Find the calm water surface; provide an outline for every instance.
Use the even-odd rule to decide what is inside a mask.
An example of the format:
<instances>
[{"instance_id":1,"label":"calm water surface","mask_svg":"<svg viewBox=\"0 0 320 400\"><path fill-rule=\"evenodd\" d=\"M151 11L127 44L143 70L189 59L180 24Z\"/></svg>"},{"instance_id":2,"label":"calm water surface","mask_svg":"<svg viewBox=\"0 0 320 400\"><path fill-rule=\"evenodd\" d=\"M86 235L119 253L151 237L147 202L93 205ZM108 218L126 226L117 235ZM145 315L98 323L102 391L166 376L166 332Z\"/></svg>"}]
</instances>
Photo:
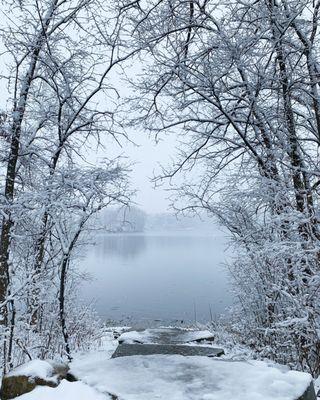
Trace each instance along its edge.
<instances>
[{"instance_id":1,"label":"calm water surface","mask_svg":"<svg viewBox=\"0 0 320 400\"><path fill-rule=\"evenodd\" d=\"M225 239L221 236L205 234L183 233L166 234L162 233L149 233L145 234L117 234L100 236L96 245L90 248L86 256L81 262L83 268L90 273L93 278L91 282L86 282L83 287L83 296L86 301L94 300L96 309L102 318L119 320L152 321L156 320L169 321L207 321L224 311L232 302L226 269L223 265L227 258Z\"/></svg>"}]
</instances>

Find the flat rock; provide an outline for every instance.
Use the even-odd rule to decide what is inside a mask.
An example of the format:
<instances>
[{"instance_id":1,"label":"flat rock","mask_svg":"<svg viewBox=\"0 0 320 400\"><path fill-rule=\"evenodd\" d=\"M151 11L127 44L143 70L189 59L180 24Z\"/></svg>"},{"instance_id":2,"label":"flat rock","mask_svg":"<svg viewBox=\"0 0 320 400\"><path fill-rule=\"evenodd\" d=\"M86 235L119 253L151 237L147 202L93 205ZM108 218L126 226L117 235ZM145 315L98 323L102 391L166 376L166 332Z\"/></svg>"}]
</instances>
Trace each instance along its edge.
<instances>
[{"instance_id":1,"label":"flat rock","mask_svg":"<svg viewBox=\"0 0 320 400\"><path fill-rule=\"evenodd\" d=\"M169 344L130 344L124 343L119 345L114 353L113 352L112 358L141 355L154 355L158 354L167 355L197 356L218 357L224 354L224 350L218 348L198 346L179 345Z\"/></svg>"}]
</instances>

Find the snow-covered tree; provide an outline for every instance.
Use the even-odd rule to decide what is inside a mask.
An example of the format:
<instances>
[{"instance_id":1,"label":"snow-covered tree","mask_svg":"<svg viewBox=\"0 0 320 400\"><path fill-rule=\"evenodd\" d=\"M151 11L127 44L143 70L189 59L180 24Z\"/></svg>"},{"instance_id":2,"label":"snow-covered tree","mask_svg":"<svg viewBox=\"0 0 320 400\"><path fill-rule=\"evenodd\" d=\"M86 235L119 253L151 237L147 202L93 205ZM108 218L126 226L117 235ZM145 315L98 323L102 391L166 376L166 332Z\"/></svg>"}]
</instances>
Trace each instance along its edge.
<instances>
[{"instance_id":1,"label":"snow-covered tree","mask_svg":"<svg viewBox=\"0 0 320 400\"><path fill-rule=\"evenodd\" d=\"M57 351L70 357L70 343L75 343L69 332L67 315L71 320L76 317L65 310L70 310L70 290L77 277L70 265L90 218L101 209L110 205L118 206L128 203L131 192L128 183L128 167L119 159L108 159L108 153L102 163L93 168L87 156L91 150L101 145L101 135L108 135L118 142L124 133L116 119L118 93L114 83L117 79L117 69L139 50L137 46L130 48L123 45L123 38L126 34L127 9L116 10L99 0L45 0L27 2L2 2L2 11L6 17L1 22L1 35L5 47L7 88L7 104L1 115L1 170L2 178L0 260L0 305L2 317L1 334L3 341L3 366L5 371L24 357L35 357ZM58 339L52 336L60 328Z\"/></svg>"},{"instance_id":2,"label":"snow-covered tree","mask_svg":"<svg viewBox=\"0 0 320 400\"><path fill-rule=\"evenodd\" d=\"M319 83L319 35L318 30L320 2L308 0L217 1L213 0L168 0L164 1L139 2L140 7L132 15L132 35L148 52L142 77L134 82L140 93L133 101L139 116L135 120L157 136L164 132L177 131L180 141L179 152L175 164L164 169L159 179L169 178L173 180L178 173L185 174L183 185L176 188L176 208L187 210L205 209L216 215L232 234L238 256L231 267L239 302L241 328L246 339L264 354L308 370L316 376L320 374L319 301L320 278L319 249L319 146L320 142Z\"/></svg>"}]
</instances>

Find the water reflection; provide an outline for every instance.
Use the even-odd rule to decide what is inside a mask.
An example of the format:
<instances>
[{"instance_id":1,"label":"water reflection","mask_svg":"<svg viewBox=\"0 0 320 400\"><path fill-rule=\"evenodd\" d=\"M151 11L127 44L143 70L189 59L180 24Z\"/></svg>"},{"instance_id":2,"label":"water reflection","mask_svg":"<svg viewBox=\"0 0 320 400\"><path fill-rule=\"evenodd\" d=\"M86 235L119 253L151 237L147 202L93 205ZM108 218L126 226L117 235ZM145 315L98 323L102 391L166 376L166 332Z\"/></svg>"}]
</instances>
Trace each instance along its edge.
<instances>
[{"instance_id":1,"label":"water reflection","mask_svg":"<svg viewBox=\"0 0 320 400\"><path fill-rule=\"evenodd\" d=\"M98 248L101 254L114 256L126 259L135 257L144 252L146 248L146 240L144 235L128 234L115 234L113 235L107 235L103 236Z\"/></svg>"},{"instance_id":2,"label":"water reflection","mask_svg":"<svg viewBox=\"0 0 320 400\"><path fill-rule=\"evenodd\" d=\"M127 234L105 235L97 245L89 251L83 265L92 275L94 279L91 284L86 283L83 289L84 296L86 300L96 299L97 310L103 318L140 320L151 320L158 319L163 320L206 321L216 314L222 313L231 302L231 296L228 289L228 280L226 271L222 264L226 260L225 243L225 238L220 236L198 235L180 232L173 234Z\"/></svg>"}]
</instances>

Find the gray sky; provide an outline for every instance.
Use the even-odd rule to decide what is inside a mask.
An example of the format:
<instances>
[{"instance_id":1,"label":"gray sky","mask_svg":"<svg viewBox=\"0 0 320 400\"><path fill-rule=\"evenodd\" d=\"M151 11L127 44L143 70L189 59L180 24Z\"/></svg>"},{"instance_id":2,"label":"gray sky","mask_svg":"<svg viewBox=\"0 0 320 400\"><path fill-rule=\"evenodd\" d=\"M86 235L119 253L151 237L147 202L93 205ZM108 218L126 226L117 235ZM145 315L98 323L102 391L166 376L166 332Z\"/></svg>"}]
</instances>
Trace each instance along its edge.
<instances>
[{"instance_id":1,"label":"gray sky","mask_svg":"<svg viewBox=\"0 0 320 400\"><path fill-rule=\"evenodd\" d=\"M141 208L147 212L153 213L158 212L163 212L167 210L169 206L169 200L167 199L170 194L166 189L168 189L168 184L161 187L154 188L154 183L150 182L155 172L160 172L160 164L165 165L169 164L175 153L176 137L174 133L170 136L168 135L162 138L160 142L156 144L154 140L149 137L147 133L137 129L129 133L129 137L135 144L131 143L130 141L122 140L122 148L117 144L106 137L101 139L105 147L105 151L101 150L97 153L92 155L92 162L98 161L100 157L114 157L120 155L127 157L129 163L133 163L131 178L132 187L138 191L135 200Z\"/></svg>"}]
</instances>

